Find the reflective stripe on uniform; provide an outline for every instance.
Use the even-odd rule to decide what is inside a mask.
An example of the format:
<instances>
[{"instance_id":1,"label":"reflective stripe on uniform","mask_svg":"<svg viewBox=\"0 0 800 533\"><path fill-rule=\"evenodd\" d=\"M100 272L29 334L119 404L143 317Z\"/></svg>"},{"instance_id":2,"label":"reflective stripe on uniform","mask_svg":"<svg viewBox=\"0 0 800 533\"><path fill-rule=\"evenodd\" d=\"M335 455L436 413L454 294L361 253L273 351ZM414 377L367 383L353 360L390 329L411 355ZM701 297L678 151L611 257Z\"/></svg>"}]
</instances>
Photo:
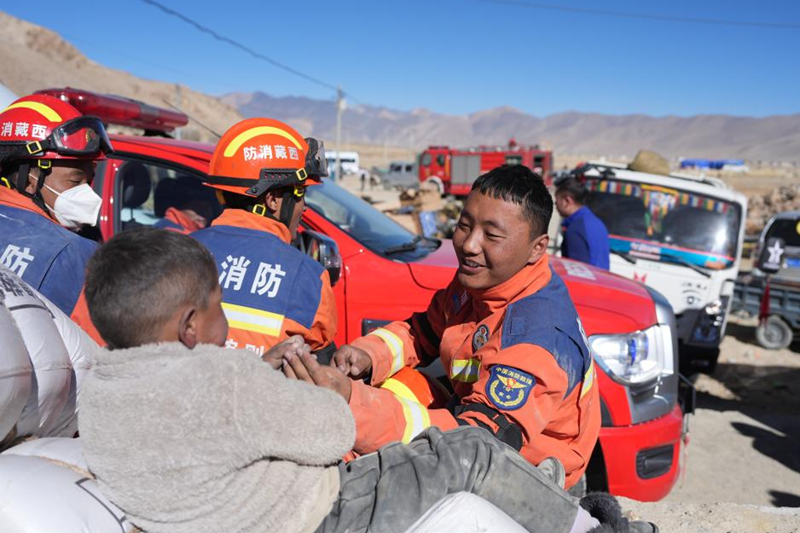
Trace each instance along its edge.
<instances>
[{"instance_id":1,"label":"reflective stripe on uniform","mask_svg":"<svg viewBox=\"0 0 800 533\"><path fill-rule=\"evenodd\" d=\"M390 374L391 376L401 370L404 366L403 347L403 342L397 335L386 329L382 328L378 328L368 334L377 336L385 342L389 348L392 356L392 362Z\"/></svg>"},{"instance_id":2,"label":"reflective stripe on uniform","mask_svg":"<svg viewBox=\"0 0 800 533\"><path fill-rule=\"evenodd\" d=\"M452 364L450 377L454 380L467 383L472 383L478 381L481 365L480 361L475 358L470 359L461 359L452 361Z\"/></svg>"},{"instance_id":3,"label":"reflective stripe on uniform","mask_svg":"<svg viewBox=\"0 0 800 533\"><path fill-rule=\"evenodd\" d=\"M276 337L280 336L284 317L283 315L267 312L259 309L226 303L222 303L222 307L230 327L242 330L265 334Z\"/></svg>"},{"instance_id":4,"label":"reflective stripe on uniform","mask_svg":"<svg viewBox=\"0 0 800 533\"><path fill-rule=\"evenodd\" d=\"M405 420L405 427L402 439L403 444L407 444L416 436L431 425L428 410L422 405L415 401L396 395L396 399L400 402Z\"/></svg>"},{"instance_id":5,"label":"reflective stripe on uniform","mask_svg":"<svg viewBox=\"0 0 800 533\"><path fill-rule=\"evenodd\" d=\"M390 378L383 383L380 387L389 390L397 396L419 403L421 403L416 396L407 385L398 380Z\"/></svg>"},{"instance_id":6,"label":"reflective stripe on uniform","mask_svg":"<svg viewBox=\"0 0 800 533\"><path fill-rule=\"evenodd\" d=\"M594 361L592 357L589 368L584 376L580 398L581 398L592 388L594 381L595 375Z\"/></svg>"}]
</instances>

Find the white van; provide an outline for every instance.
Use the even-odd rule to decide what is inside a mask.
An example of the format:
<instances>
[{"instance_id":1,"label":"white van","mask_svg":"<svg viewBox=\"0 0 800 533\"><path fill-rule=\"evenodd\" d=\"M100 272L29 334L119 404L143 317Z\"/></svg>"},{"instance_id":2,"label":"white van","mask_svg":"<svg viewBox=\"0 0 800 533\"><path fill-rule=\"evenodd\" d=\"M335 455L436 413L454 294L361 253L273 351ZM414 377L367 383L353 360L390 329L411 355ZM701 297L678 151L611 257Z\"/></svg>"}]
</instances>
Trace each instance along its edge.
<instances>
[{"instance_id":1,"label":"white van","mask_svg":"<svg viewBox=\"0 0 800 533\"><path fill-rule=\"evenodd\" d=\"M339 159L342 170L342 174L358 174L360 167L359 153L352 151L343 151L339 153ZM325 154L327 161L329 174L333 174L335 170L337 151L326 151Z\"/></svg>"},{"instance_id":2,"label":"white van","mask_svg":"<svg viewBox=\"0 0 800 533\"><path fill-rule=\"evenodd\" d=\"M678 174L660 175L630 170L625 167L604 163L590 163L573 174L583 177L589 193L587 205L606 224L610 237L611 271L653 287L668 299L676 315L681 359L681 372L687 375L698 371L711 372L715 368L739 269L746 217L747 201L744 195L731 189L719 179Z\"/></svg>"}]
</instances>

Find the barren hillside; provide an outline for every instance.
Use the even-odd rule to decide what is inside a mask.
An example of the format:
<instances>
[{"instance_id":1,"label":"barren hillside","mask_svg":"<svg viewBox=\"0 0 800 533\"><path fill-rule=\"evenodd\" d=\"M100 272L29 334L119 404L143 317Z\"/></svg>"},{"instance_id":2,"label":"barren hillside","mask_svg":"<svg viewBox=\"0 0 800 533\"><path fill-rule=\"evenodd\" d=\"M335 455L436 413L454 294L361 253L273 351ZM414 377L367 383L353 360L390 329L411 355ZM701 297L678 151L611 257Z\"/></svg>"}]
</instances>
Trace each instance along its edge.
<instances>
[{"instance_id":1,"label":"barren hillside","mask_svg":"<svg viewBox=\"0 0 800 533\"><path fill-rule=\"evenodd\" d=\"M176 93L175 85L136 77L126 72L111 69L90 60L71 44L52 31L0 12L0 81L17 94L22 95L44 88L69 86L104 93L112 93L140 100L155 106L168 107L165 101L174 102ZM196 119L219 133L241 118L237 110L216 98L181 86L182 109ZM189 126L183 130L183 137L200 140L216 140L214 136L191 120Z\"/></svg>"}]
</instances>

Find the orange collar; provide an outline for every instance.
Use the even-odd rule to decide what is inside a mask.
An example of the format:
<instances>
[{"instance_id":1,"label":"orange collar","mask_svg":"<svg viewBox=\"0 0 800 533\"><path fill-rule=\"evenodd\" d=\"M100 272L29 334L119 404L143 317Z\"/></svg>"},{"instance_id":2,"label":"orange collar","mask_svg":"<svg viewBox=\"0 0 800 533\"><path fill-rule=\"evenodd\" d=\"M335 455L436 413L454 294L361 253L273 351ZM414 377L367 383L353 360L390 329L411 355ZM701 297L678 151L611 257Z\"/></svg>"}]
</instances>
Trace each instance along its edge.
<instances>
[{"instance_id":1,"label":"orange collar","mask_svg":"<svg viewBox=\"0 0 800 533\"><path fill-rule=\"evenodd\" d=\"M473 290L469 291L476 305L486 308L489 313L493 313L505 307L510 303L537 292L549 283L551 276L549 265L549 256L545 254L535 263L525 267L505 282L490 288L478 291Z\"/></svg>"},{"instance_id":2,"label":"orange collar","mask_svg":"<svg viewBox=\"0 0 800 533\"><path fill-rule=\"evenodd\" d=\"M231 226L252 229L266 232L275 235L288 245L291 241L291 235L287 227L282 223L274 219L268 217L255 214L241 209L225 209L221 215L212 222L211 226Z\"/></svg>"},{"instance_id":3,"label":"orange collar","mask_svg":"<svg viewBox=\"0 0 800 533\"><path fill-rule=\"evenodd\" d=\"M16 191L5 186L4 184L0 183L0 204L8 205L17 208L33 212L40 215L44 216L52 221L51 217L34 203L32 199Z\"/></svg>"}]
</instances>

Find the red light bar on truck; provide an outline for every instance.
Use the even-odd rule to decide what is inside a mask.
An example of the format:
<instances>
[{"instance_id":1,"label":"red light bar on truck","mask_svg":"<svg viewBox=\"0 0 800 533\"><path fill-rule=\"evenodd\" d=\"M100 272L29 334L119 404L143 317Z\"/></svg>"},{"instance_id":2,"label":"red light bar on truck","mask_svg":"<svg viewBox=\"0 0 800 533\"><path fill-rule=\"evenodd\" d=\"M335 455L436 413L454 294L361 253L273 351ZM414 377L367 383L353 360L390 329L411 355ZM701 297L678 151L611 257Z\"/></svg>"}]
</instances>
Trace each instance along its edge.
<instances>
[{"instance_id":1,"label":"red light bar on truck","mask_svg":"<svg viewBox=\"0 0 800 533\"><path fill-rule=\"evenodd\" d=\"M188 124L188 116L182 113L163 108L154 107L139 101L118 96L101 94L67 87L62 89L48 89L37 91L37 94L43 94L55 97L72 105L84 114L96 116L106 123L142 129L149 133L167 133Z\"/></svg>"}]
</instances>

